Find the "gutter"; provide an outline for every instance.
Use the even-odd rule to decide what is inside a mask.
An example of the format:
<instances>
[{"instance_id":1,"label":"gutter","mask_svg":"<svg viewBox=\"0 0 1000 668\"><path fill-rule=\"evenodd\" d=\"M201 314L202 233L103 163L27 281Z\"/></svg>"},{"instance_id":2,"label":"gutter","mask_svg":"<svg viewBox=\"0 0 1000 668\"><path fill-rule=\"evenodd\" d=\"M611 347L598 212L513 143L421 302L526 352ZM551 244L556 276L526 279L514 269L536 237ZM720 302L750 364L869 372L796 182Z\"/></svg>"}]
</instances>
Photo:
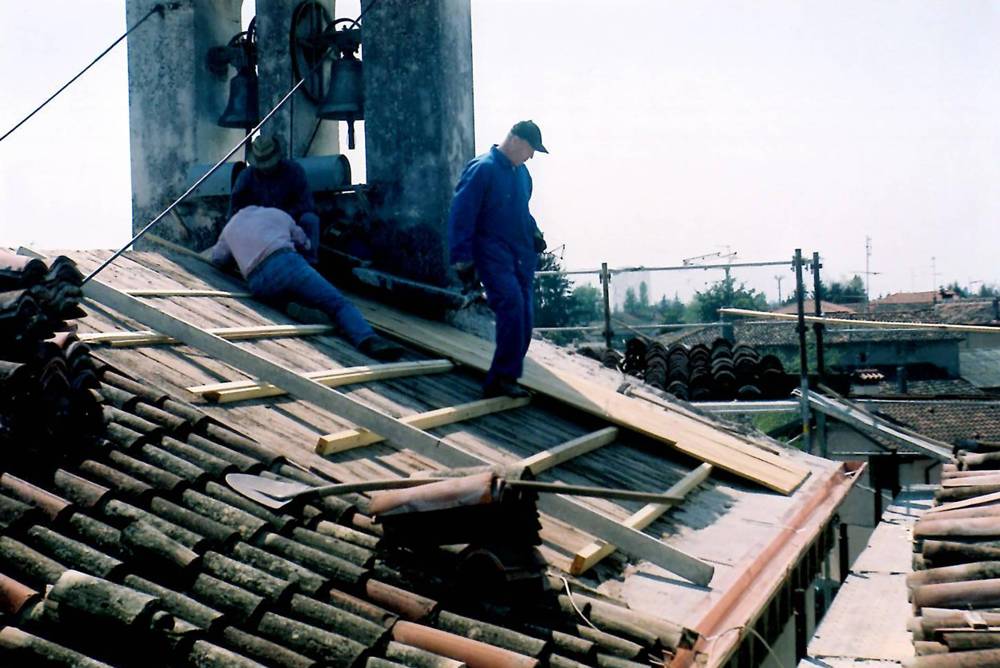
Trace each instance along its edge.
<instances>
[{"instance_id":1,"label":"gutter","mask_svg":"<svg viewBox=\"0 0 1000 668\"><path fill-rule=\"evenodd\" d=\"M779 522L783 528L763 549L753 548L742 564L733 570L734 578L717 589L723 593L701 619L691 627L701 635L692 649L680 650L669 664L670 668L688 668L694 664L711 668L725 663L747 635L746 628L752 626L825 526L866 467L863 462L844 462L797 507L789 511Z\"/></svg>"}]
</instances>

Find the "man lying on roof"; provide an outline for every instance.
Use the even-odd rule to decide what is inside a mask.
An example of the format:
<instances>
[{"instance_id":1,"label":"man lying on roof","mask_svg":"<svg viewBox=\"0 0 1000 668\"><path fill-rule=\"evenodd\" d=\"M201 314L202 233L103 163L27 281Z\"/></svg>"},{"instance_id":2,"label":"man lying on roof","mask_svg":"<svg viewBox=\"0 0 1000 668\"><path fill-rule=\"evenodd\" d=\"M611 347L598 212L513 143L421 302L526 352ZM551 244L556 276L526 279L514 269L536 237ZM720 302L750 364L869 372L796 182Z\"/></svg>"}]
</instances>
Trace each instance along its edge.
<instances>
[{"instance_id":1,"label":"man lying on roof","mask_svg":"<svg viewBox=\"0 0 1000 668\"><path fill-rule=\"evenodd\" d=\"M398 359L404 352L402 348L378 336L354 305L308 263L298 251L309 251L310 241L288 213L276 208L248 206L239 210L224 227L217 242L210 250L210 258L214 265L224 266L235 260L252 293L263 301L283 305L293 302L299 302L321 310L329 316L348 340L363 353L378 360L389 361Z\"/></svg>"}]
</instances>

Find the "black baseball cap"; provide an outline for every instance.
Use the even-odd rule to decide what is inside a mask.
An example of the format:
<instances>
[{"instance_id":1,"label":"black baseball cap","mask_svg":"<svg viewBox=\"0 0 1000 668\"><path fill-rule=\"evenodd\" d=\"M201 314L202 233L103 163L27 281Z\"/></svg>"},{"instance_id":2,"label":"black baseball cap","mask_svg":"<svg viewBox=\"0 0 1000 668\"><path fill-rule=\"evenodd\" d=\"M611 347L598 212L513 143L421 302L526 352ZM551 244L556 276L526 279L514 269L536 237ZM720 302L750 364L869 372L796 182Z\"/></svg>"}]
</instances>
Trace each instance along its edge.
<instances>
[{"instance_id":1,"label":"black baseball cap","mask_svg":"<svg viewBox=\"0 0 1000 668\"><path fill-rule=\"evenodd\" d=\"M543 153L548 153L547 149L543 146L540 129L532 120L525 120L517 123L512 127L510 133L524 140L531 145L534 150Z\"/></svg>"}]
</instances>

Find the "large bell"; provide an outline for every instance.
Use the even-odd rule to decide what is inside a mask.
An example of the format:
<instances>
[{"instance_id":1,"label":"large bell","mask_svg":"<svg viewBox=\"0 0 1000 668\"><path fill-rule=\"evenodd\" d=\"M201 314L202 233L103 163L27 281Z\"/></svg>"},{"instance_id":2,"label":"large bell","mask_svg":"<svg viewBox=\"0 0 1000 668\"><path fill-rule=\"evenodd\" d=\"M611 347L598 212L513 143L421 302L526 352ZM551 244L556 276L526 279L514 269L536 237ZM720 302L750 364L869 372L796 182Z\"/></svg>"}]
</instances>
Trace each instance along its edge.
<instances>
[{"instance_id":1,"label":"large bell","mask_svg":"<svg viewBox=\"0 0 1000 668\"><path fill-rule=\"evenodd\" d=\"M258 101L258 80L255 72L248 68L241 68L230 81L230 90L227 106L217 122L220 127L247 129L253 128L259 120Z\"/></svg>"},{"instance_id":2,"label":"large bell","mask_svg":"<svg viewBox=\"0 0 1000 668\"><path fill-rule=\"evenodd\" d=\"M331 69L330 88L317 113L318 118L348 122L348 140L349 148L354 149L354 121L364 119L363 63L351 54L349 54L333 61Z\"/></svg>"}]
</instances>

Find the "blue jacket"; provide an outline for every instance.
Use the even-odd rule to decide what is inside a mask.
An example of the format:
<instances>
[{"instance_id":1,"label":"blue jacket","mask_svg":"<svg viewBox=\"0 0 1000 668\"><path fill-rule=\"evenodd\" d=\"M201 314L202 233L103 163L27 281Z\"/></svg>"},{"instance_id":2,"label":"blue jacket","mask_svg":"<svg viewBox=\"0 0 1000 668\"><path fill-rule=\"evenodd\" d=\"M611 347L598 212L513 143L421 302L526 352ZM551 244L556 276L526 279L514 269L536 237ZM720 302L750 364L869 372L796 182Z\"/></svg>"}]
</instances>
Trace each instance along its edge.
<instances>
[{"instance_id":1,"label":"blue jacket","mask_svg":"<svg viewBox=\"0 0 1000 668\"><path fill-rule=\"evenodd\" d=\"M315 206L303 167L295 161L282 159L271 172L263 173L253 167L246 168L239 175L233 187L227 220L243 208L251 205L282 209L298 222L305 213L315 212Z\"/></svg>"},{"instance_id":2,"label":"blue jacket","mask_svg":"<svg viewBox=\"0 0 1000 668\"><path fill-rule=\"evenodd\" d=\"M452 264L473 261L481 273L493 269L510 271L515 269L520 278L530 278L537 265L534 237L538 227L527 206L532 193L532 180L525 165L514 167L507 157L494 145L489 152L475 158L466 166L457 185L452 202L449 219L450 256Z\"/></svg>"}]
</instances>

